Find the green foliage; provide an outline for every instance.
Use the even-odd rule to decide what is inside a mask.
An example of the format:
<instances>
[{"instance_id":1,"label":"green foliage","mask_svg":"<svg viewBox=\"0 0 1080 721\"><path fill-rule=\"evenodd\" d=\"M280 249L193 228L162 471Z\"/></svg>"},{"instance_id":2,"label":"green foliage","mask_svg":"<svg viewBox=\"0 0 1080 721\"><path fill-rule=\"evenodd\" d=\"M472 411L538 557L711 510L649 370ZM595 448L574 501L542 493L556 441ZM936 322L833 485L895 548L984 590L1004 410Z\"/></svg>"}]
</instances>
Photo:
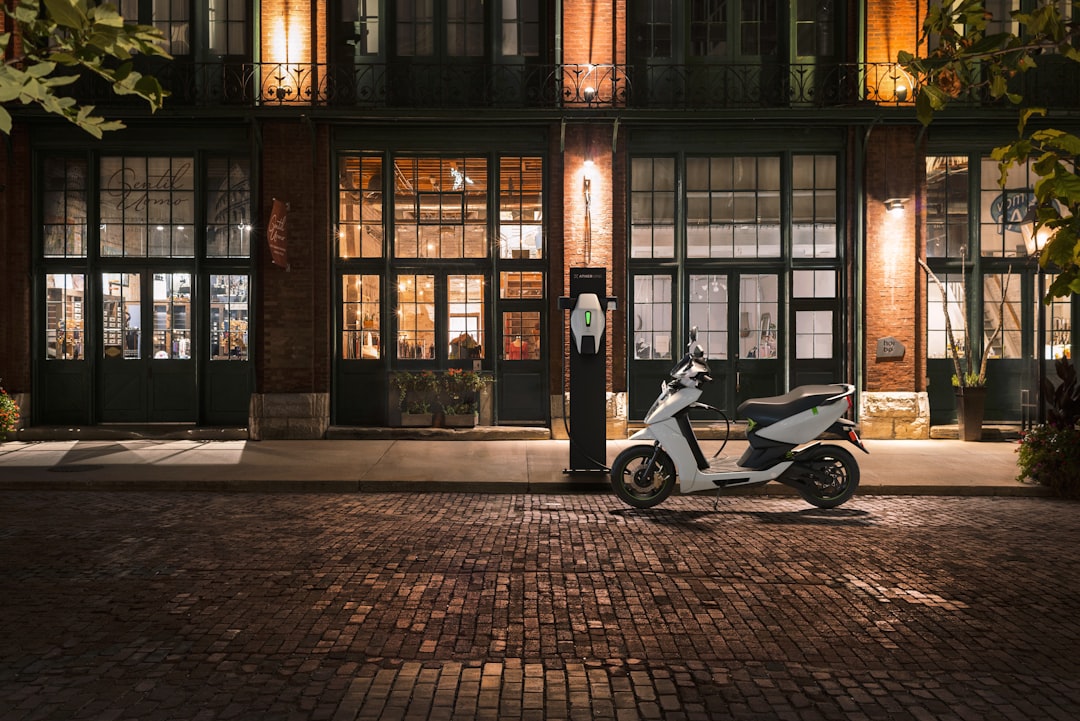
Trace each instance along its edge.
<instances>
[{"instance_id":1,"label":"green foliage","mask_svg":"<svg viewBox=\"0 0 1080 721\"><path fill-rule=\"evenodd\" d=\"M1049 379L1043 379L1043 396L1047 404L1046 424L1059 428L1074 428L1080 425L1080 385L1074 364L1067 358L1060 358L1056 360L1055 369L1060 382L1056 385Z\"/></svg>"},{"instance_id":2,"label":"green foliage","mask_svg":"<svg viewBox=\"0 0 1080 721\"><path fill-rule=\"evenodd\" d=\"M986 376L977 372L966 372L963 376L963 381L961 384L961 378L954 374L952 377L952 386L957 388L982 387L986 385Z\"/></svg>"},{"instance_id":3,"label":"green foliage","mask_svg":"<svg viewBox=\"0 0 1080 721\"><path fill-rule=\"evenodd\" d=\"M1080 498L1080 428L1056 428L1048 424L1042 424L1024 434L1017 451L1019 473L1016 479L1022 481L1029 479L1037 484L1049 486L1057 495L1068 498Z\"/></svg>"},{"instance_id":4,"label":"green foliage","mask_svg":"<svg viewBox=\"0 0 1080 721\"><path fill-rule=\"evenodd\" d=\"M20 42L18 54L9 55L9 48L15 47L12 33L0 34L0 56L5 57L0 69L0 132L10 133L13 120L3 104L17 102L27 105L37 105L47 112L62 116L100 140L104 132L124 128L120 121L109 121L97 114L93 105L79 105L74 98L64 95L63 88L75 82L79 72L90 72L106 80L117 95L135 95L145 99L152 111L159 110L167 94L156 79L133 70L133 58L137 55L170 56L161 46L163 34L151 26L126 24L112 4L88 6L87 0L44 0L45 12L41 12L40 0L18 0L13 9L3 10L15 24Z\"/></svg>"},{"instance_id":5,"label":"green foliage","mask_svg":"<svg viewBox=\"0 0 1080 721\"><path fill-rule=\"evenodd\" d=\"M447 414L470 414L476 411L477 393L491 380L489 376L468 370L452 369L438 374L431 371L398 371L391 374L391 384L399 393L399 408L403 411L411 413L428 413L433 407Z\"/></svg>"},{"instance_id":6,"label":"green foliage","mask_svg":"<svg viewBox=\"0 0 1080 721\"><path fill-rule=\"evenodd\" d=\"M0 440L5 439L8 433L17 429L20 417L20 410L18 405L0 385Z\"/></svg>"},{"instance_id":7,"label":"green foliage","mask_svg":"<svg viewBox=\"0 0 1080 721\"><path fill-rule=\"evenodd\" d=\"M1080 389L1074 364L1067 357L1056 361L1056 372L1061 381L1056 385L1048 379L1044 380L1043 395L1047 402L1046 423L1037 426L1023 436L1018 451L1018 480L1029 479L1034 482L1051 487L1057 495L1070 498L1080 498L1080 414Z\"/></svg>"},{"instance_id":8,"label":"green foliage","mask_svg":"<svg viewBox=\"0 0 1080 721\"><path fill-rule=\"evenodd\" d=\"M431 410L415 411L408 409L422 405L430 406L430 401L426 398L437 388L438 380L435 374L430 371L411 372L407 371L398 371L391 374L390 382L393 387L398 390L399 398L399 409L408 412L425 413Z\"/></svg>"},{"instance_id":9,"label":"green foliage","mask_svg":"<svg viewBox=\"0 0 1080 721\"><path fill-rule=\"evenodd\" d=\"M1037 66L1037 59L1046 54L1080 62L1080 51L1074 45L1079 27L1061 16L1058 3L1041 3L1031 12L1014 11L1011 15L1025 30L1022 36L1006 33L986 34L989 17L983 0L946 0L929 8L923 27L922 42L934 37L940 42L922 58L901 50L897 62L917 79L916 113L925 126L952 101L975 98L984 92L994 99L1003 98L1019 106L1024 97L1009 91L1009 80ZM1038 259L1041 265L1058 273L1044 300L1080 293L1080 183L1075 164L1080 153L1080 137L1053 128L1027 132L1030 119L1047 115L1044 108L1019 107L1018 140L994 150L993 157L1000 163L1002 187L1011 168L1031 161L1039 180L1036 185L1036 229L1050 232L1050 239Z\"/></svg>"}]
</instances>

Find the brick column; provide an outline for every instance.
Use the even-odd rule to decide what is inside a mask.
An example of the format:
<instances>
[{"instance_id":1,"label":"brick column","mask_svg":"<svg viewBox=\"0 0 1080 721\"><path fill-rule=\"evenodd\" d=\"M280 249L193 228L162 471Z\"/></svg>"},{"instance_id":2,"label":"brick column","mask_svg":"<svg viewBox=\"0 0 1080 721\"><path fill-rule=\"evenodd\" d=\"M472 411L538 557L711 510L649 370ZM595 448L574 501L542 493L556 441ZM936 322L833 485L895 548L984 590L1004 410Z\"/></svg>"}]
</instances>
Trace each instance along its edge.
<instances>
[{"instance_id":1,"label":"brick column","mask_svg":"<svg viewBox=\"0 0 1080 721\"><path fill-rule=\"evenodd\" d=\"M24 125L15 122L10 138L0 137L0 258L4 259L3 276L3 299L0 303L0 383L20 404L24 426L29 423L30 414L32 324L31 283L31 259L32 255L31 206L32 192L29 136Z\"/></svg>"},{"instance_id":2,"label":"brick column","mask_svg":"<svg viewBox=\"0 0 1080 721\"><path fill-rule=\"evenodd\" d=\"M865 387L862 392L860 422L866 436L872 438L929 438L929 410L925 392L919 379L923 353L922 291L916 264L917 228L923 213L922 196L924 162L915 145L918 129L910 126L899 127L879 126L871 130L866 149L865 184L866 241L865 246L865 306L863 314L865 333ZM903 210L887 210L885 200L897 199L903 202Z\"/></svg>"},{"instance_id":3,"label":"brick column","mask_svg":"<svg viewBox=\"0 0 1080 721\"><path fill-rule=\"evenodd\" d=\"M250 434L253 439L296 438L322 438L329 424L329 390L332 311L330 285L330 232L328 131L299 119L267 122L262 127L263 145L259 259L258 326L256 345L256 388L250 411ZM273 264L266 242L265 228L274 198L287 203L287 269Z\"/></svg>"}]
</instances>

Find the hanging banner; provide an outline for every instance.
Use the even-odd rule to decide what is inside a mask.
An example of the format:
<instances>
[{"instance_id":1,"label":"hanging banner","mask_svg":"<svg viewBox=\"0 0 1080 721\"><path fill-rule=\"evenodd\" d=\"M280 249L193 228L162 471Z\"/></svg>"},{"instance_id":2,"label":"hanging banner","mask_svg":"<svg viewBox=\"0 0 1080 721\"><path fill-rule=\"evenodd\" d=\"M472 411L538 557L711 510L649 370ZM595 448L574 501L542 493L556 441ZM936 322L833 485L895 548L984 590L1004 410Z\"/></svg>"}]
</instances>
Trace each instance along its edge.
<instances>
[{"instance_id":1,"label":"hanging banner","mask_svg":"<svg viewBox=\"0 0 1080 721\"><path fill-rule=\"evenodd\" d=\"M287 218L288 204L275 198L272 205L272 209L267 227L267 238L273 264L288 269L287 248Z\"/></svg>"}]
</instances>

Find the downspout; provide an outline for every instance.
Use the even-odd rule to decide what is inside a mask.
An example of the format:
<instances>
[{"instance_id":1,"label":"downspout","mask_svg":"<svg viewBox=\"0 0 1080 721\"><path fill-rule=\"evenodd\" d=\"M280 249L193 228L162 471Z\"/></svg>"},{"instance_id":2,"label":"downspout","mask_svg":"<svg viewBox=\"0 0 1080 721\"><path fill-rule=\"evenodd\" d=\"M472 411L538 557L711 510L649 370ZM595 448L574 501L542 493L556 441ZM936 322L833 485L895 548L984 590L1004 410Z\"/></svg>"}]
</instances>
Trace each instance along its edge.
<instances>
[{"instance_id":1,"label":"downspout","mask_svg":"<svg viewBox=\"0 0 1080 721\"><path fill-rule=\"evenodd\" d=\"M554 64L561 67L562 61L562 0L556 0L555 5L554 30L554 41L555 45L554 52Z\"/></svg>"}]
</instances>

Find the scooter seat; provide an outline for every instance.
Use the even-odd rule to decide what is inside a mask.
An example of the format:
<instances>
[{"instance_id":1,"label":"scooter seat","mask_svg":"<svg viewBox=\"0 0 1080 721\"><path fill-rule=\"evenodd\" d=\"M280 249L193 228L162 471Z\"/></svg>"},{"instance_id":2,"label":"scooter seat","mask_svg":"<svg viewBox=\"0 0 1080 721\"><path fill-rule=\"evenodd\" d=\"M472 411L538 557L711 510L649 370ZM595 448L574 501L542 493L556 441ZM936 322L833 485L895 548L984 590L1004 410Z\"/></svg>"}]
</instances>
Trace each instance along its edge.
<instances>
[{"instance_id":1,"label":"scooter seat","mask_svg":"<svg viewBox=\"0 0 1080 721\"><path fill-rule=\"evenodd\" d=\"M763 427L783 419L822 404L827 400L845 392L846 386L837 385L808 385L796 387L784 395L769 397L748 399L738 406L737 411L740 416L750 419Z\"/></svg>"}]
</instances>

